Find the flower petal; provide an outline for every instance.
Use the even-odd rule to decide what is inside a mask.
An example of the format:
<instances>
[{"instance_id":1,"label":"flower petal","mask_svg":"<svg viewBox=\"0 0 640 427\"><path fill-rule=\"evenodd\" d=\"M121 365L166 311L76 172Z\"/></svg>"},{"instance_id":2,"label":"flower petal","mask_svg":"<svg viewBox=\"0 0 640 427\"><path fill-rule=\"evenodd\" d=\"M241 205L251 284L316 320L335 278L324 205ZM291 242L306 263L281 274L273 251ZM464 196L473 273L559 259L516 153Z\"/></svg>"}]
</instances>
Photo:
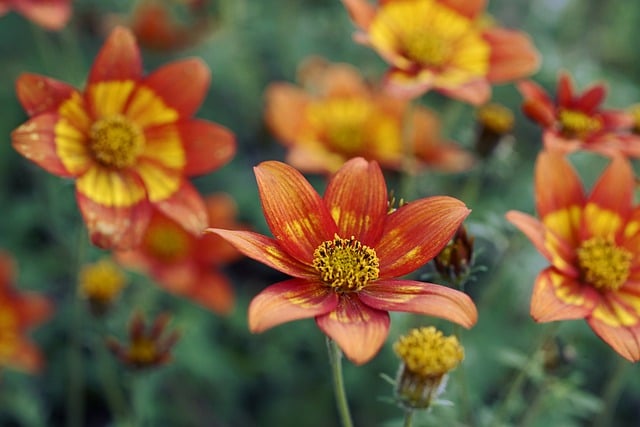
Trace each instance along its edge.
<instances>
[{"instance_id":1,"label":"flower petal","mask_svg":"<svg viewBox=\"0 0 640 427\"><path fill-rule=\"evenodd\" d=\"M0 358L0 364L4 366L5 364L25 372L34 373L38 372L42 369L44 362L41 352L36 345L31 342L24 339L20 339L10 353L5 356Z\"/></svg>"},{"instance_id":2,"label":"flower petal","mask_svg":"<svg viewBox=\"0 0 640 427\"><path fill-rule=\"evenodd\" d=\"M491 96L491 86L485 79L478 79L456 86L447 87L435 85L435 89L439 92L447 96L470 104L476 106L478 106L488 102Z\"/></svg>"},{"instance_id":3,"label":"flower petal","mask_svg":"<svg viewBox=\"0 0 640 427\"><path fill-rule=\"evenodd\" d=\"M199 237L206 227L208 219L205 205L201 195L191 183L183 179L181 184L177 190L170 196L164 199L155 201L149 197L154 206L167 216L175 221L188 231Z\"/></svg>"},{"instance_id":4,"label":"flower petal","mask_svg":"<svg viewBox=\"0 0 640 427\"><path fill-rule=\"evenodd\" d=\"M598 297L592 288L583 285L574 279L568 277L551 268L547 268L540 273L536 279L531 299L530 313L534 320L538 322L545 322L585 318L590 315L593 310Z\"/></svg>"},{"instance_id":5,"label":"flower petal","mask_svg":"<svg viewBox=\"0 0 640 427\"><path fill-rule=\"evenodd\" d=\"M367 30L376 13L376 9L367 0L341 0L354 23L363 30Z\"/></svg>"},{"instance_id":6,"label":"flower petal","mask_svg":"<svg viewBox=\"0 0 640 427\"><path fill-rule=\"evenodd\" d=\"M378 241L382 233L387 215L388 205L387 191L383 174L376 162L368 162L362 158L356 158L347 162L331 179L327 187L324 197L325 202L339 230L338 234L344 238L349 238L353 236L364 244L371 246Z\"/></svg>"},{"instance_id":7,"label":"flower petal","mask_svg":"<svg viewBox=\"0 0 640 427\"><path fill-rule=\"evenodd\" d=\"M575 206L583 206L585 199L584 193L580 179L575 170L562 154L553 151L544 151L539 154L535 168L536 208L539 215L543 220L548 215L557 211L570 209Z\"/></svg>"},{"instance_id":8,"label":"flower petal","mask_svg":"<svg viewBox=\"0 0 640 427\"><path fill-rule=\"evenodd\" d=\"M142 74L142 63L139 49L131 31L123 27L116 27L110 34L96 57L91 69L88 79L88 86L94 83L117 80L123 81L128 80L136 81L140 79Z\"/></svg>"},{"instance_id":9,"label":"flower petal","mask_svg":"<svg viewBox=\"0 0 640 427\"><path fill-rule=\"evenodd\" d=\"M559 74L557 86L556 97L557 104L559 107L572 108L574 107L573 98L574 89L573 88L573 83L570 75L565 71L561 71Z\"/></svg>"},{"instance_id":10,"label":"flower petal","mask_svg":"<svg viewBox=\"0 0 640 427\"><path fill-rule=\"evenodd\" d=\"M595 84L585 90L583 94L574 101L574 105L582 111L587 114L595 113L598 108L602 103L606 96L606 87L602 84Z\"/></svg>"},{"instance_id":11,"label":"flower petal","mask_svg":"<svg viewBox=\"0 0 640 427\"><path fill-rule=\"evenodd\" d=\"M16 81L16 93L19 101L29 116L33 116L45 112L56 110L60 104L71 97L73 93L77 93L76 89L66 83L47 77L36 74L26 73L22 73Z\"/></svg>"},{"instance_id":12,"label":"flower petal","mask_svg":"<svg viewBox=\"0 0 640 427\"><path fill-rule=\"evenodd\" d=\"M402 280L380 280L366 286L358 295L363 303L378 310L389 311L400 311L437 317L449 320L469 328L477 322L477 310L472 300L464 293L444 286L416 281Z\"/></svg>"},{"instance_id":13,"label":"flower petal","mask_svg":"<svg viewBox=\"0 0 640 427\"><path fill-rule=\"evenodd\" d=\"M470 212L463 202L447 196L437 196L410 202L388 216L385 228L381 239L375 248L378 257L380 261L380 278L391 278L398 277L413 271L423 265L437 255L448 242Z\"/></svg>"},{"instance_id":14,"label":"flower petal","mask_svg":"<svg viewBox=\"0 0 640 427\"><path fill-rule=\"evenodd\" d=\"M491 45L490 64L490 68L487 74L487 78L494 83L502 83L529 76L535 72L540 66L540 55L533 45L530 38L525 34L519 31L497 28L491 28L483 33L484 39Z\"/></svg>"},{"instance_id":15,"label":"flower petal","mask_svg":"<svg viewBox=\"0 0 640 427\"><path fill-rule=\"evenodd\" d=\"M303 264L293 258L279 246L279 242L274 239L250 231L232 230L227 230L215 228L206 228L205 233L214 233L220 236L230 243L243 254L270 267L289 275L300 278L306 278L310 279L317 278L318 275L312 267Z\"/></svg>"},{"instance_id":16,"label":"flower petal","mask_svg":"<svg viewBox=\"0 0 640 427\"><path fill-rule=\"evenodd\" d=\"M29 19L46 29L51 30L61 30L67 23L71 16L72 8L70 0L49 0L45 1L37 0L23 0L21 1L12 2L14 9L22 14Z\"/></svg>"},{"instance_id":17,"label":"flower petal","mask_svg":"<svg viewBox=\"0 0 640 427\"><path fill-rule=\"evenodd\" d=\"M311 264L314 250L324 241L332 240L338 230L324 202L313 188L299 172L286 164L274 161L266 161L254 168L263 209L266 221L270 229L282 248L286 250L289 254L305 264Z\"/></svg>"},{"instance_id":18,"label":"flower petal","mask_svg":"<svg viewBox=\"0 0 640 427\"><path fill-rule=\"evenodd\" d=\"M259 333L286 322L323 315L334 310L338 303L338 295L329 288L317 282L313 282L303 279L295 278L269 286L261 292L251 301L248 311L249 330L253 333Z\"/></svg>"},{"instance_id":19,"label":"flower petal","mask_svg":"<svg viewBox=\"0 0 640 427\"><path fill-rule=\"evenodd\" d=\"M527 117L536 122L546 129L553 126L556 121L554 103L544 89L533 81L522 81L517 83L517 89L523 97L522 111Z\"/></svg>"},{"instance_id":20,"label":"flower petal","mask_svg":"<svg viewBox=\"0 0 640 427\"><path fill-rule=\"evenodd\" d=\"M200 58L190 58L172 62L157 69L146 77L141 84L149 88L164 101L167 106L178 112L181 117L190 117L197 111L206 96L211 80L211 74L207 65Z\"/></svg>"},{"instance_id":21,"label":"flower petal","mask_svg":"<svg viewBox=\"0 0 640 427\"><path fill-rule=\"evenodd\" d=\"M486 6L486 0L438 0L438 3L442 4L454 10L460 14L468 18L472 19L476 18L479 14L485 10Z\"/></svg>"},{"instance_id":22,"label":"flower petal","mask_svg":"<svg viewBox=\"0 0 640 427\"><path fill-rule=\"evenodd\" d=\"M612 326L593 317L587 320L589 325L598 336L615 350L619 354L631 362L636 362L640 360L640 325L632 327Z\"/></svg>"},{"instance_id":23,"label":"flower petal","mask_svg":"<svg viewBox=\"0 0 640 427\"><path fill-rule=\"evenodd\" d=\"M306 123L305 112L310 100L306 92L295 86L287 83L272 83L267 88L264 95L265 99L265 120L267 125L276 137L286 144L291 144L295 142L300 138L301 132Z\"/></svg>"},{"instance_id":24,"label":"flower petal","mask_svg":"<svg viewBox=\"0 0 640 427\"><path fill-rule=\"evenodd\" d=\"M341 296L336 308L329 313L316 318L317 325L327 336L336 342L347 358L357 365L365 364L376 355L384 343L388 335L390 320L387 312L374 309L365 305L355 296L347 294Z\"/></svg>"},{"instance_id":25,"label":"flower petal","mask_svg":"<svg viewBox=\"0 0 640 427\"><path fill-rule=\"evenodd\" d=\"M186 162L184 174L188 176L200 175L208 173L221 167L229 162L236 153L236 143L234 134L229 130L219 125L207 121L195 119L178 123L177 125L186 155Z\"/></svg>"}]
</instances>

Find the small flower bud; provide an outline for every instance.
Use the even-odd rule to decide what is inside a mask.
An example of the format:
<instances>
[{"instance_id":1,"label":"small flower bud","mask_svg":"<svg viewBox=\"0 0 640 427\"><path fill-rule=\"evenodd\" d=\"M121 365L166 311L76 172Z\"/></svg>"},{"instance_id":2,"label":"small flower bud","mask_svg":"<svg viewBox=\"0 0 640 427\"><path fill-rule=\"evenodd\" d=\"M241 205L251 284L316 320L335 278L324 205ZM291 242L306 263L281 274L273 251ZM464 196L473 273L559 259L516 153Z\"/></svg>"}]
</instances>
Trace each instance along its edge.
<instances>
[{"instance_id":1,"label":"small flower bud","mask_svg":"<svg viewBox=\"0 0 640 427\"><path fill-rule=\"evenodd\" d=\"M92 313L98 316L105 314L119 295L126 282L126 276L117 265L107 258L104 258L95 263L85 265L81 270L79 276L79 291L88 301Z\"/></svg>"},{"instance_id":2,"label":"small flower bud","mask_svg":"<svg viewBox=\"0 0 640 427\"><path fill-rule=\"evenodd\" d=\"M473 256L474 237L467 234L465 226L461 226L455 234L451 241L434 259L435 268L442 277L452 284L457 284L467 278L471 268Z\"/></svg>"},{"instance_id":3,"label":"small flower bud","mask_svg":"<svg viewBox=\"0 0 640 427\"><path fill-rule=\"evenodd\" d=\"M489 157L502 140L504 136L508 134L512 131L514 124L514 116L512 111L500 104L494 103L489 103L478 108L476 112L476 116L478 124L478 131L475 146L475 150L480 157L485 158Z\"/></svg>"}]
</instances>

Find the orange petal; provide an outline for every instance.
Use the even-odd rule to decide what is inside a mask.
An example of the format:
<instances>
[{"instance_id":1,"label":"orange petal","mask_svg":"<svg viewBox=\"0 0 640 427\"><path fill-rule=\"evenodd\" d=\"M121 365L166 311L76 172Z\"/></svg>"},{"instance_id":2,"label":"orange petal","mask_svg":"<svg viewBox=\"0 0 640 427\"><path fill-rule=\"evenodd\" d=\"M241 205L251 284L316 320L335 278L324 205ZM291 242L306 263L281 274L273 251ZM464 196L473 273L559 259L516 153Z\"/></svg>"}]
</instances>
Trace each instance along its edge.
<instances>
[{"instance_id":1,"label":"orange petal","mask_svg":"<svg viewBox=\"0 0 640 427\"><path fill-rule=\"evenodd\" d=\"M296 170L286 164L274 161L266 161L254 168L263 209L266 221L271 231L283 249L300 261L306 264L311 264L314 250L324 241L332 240L338 229L322 199L305 178Z\"/></svg>"},{"instance_id":2,"label":"orange petal","mask_svg":"<svg viewBox=\"0 0 640 427\"><path fill-rule=\"evenodd\" d=\"M73 93L77 93L76 89L66 83L47 77L35 74L27 73L22 73L16 81L16 93L19 101L30 117L44 112L57 110L61 103L70 98Z\"/></svg>"},{"instance_id":3,"label":"orange petal","mask_svg":"<svg viewBox=\"0 0 640 427\"><path fill-rule=\"evenodd\" d=\"M214 228L208 228L204 232L217 234L233 245L237 249L245 255L268 266L284 273L295 277L312 279L318 276L317 272L309 265L305 265L293 258L279 246L279 242L274 239L249 231L233 230L226 230Z\"/></svg>"},{"instance_id":4,"label":"orange petal","mask_svg":"<svg viewBox=\"0 0 640 427\"><path fill-rule=\"evenodd\" d=\"M51 316L54 308L52 302L47 298L41 295L34 293L21 293L19 299L16 303L16 310L19 317L21 326L27 328L41 323Z\"/></svg>"},{"instance_id":5,"label":"orange petal","mask_svg":"<svg viewBox=\"0 0 640 427\"><path fill-rule=\"evenodd\" d=\"M39 372L42 368L44 363L41 352L35 344L25 339L21 339L17 344L14 350L8 355L6 360L0 359L0 365L4 365L5 363L10 366L25 372L34 373Z\"/></svg>"},{"instance_id":6,"label":"orange petal","mask_svg":"<svg viewBox=\"0 0 640 427\"><path fill-rule=\"evenodd\" d=\"M197 190L190 182L183 180L179 188L170 197L157 201L152 201L154 206L167 216L175 221L188 231L196 236L200 236L206 227L208 219L205 205L201 195Z\"/></svg>"},{"instance_id":7,"label":"orange petal","mask_svg":"<svg viewBox=\"0 0 640 427\"><path fill-rule=\"evenodd\" d=\"M367 0L341 0L354 23L363 30L367 30L376 13L376 8L370 4Z\"/></svg>"},{"instance_id":8,"label":"orange petal","mask_svg":"<svg viewBox=\"0 0 640 427\"><path fill-rule=\"evenodd\" d=\"M16 129L11 133L12 143L13 147L22 155L35 163L50 173L58 176L67 177L74 177L78 174L68 170L65 166L57 151L55 129L60 120L60 116L56 112L37 115Z\"/></svg>"},{"instance_id":9,"label":"orange petal","mask_svg":"<svg viewBox=\"0 0 640 427\"><path fill-rule=\"evenodd\" d=\"M432 73L421 74L419 73L406 71L401 69L393 68L387 72L383 78L383 83L385 91L392 96L402 99L413 99L421 96L434 87L434 77ZM388 62L392 62L391 58L385 58Z\"/></svg>"},{"instance_id":10,"label":"orange petal","mask_svg":"<svg viewBox=\"0 0 640 427\"><path fill-rule=\"evenodd\" d=\"M604 100L606 93L606 87L602 84L596 84L583 91L585 92L574 101L574 105L582 111L588 114L595 113L597 109Z\"/></svg>"},{"instance_id":11,"label":"orange petal","mask_svg":"<svg viewBox=\"0 0 640 427\"><path fill-rule=\"evenodd\" d=\"M449 320L468 328L472 327L477 321L477 310L472 300L465 294L456 290L435 284L405 280L380 280L365 287L358 295L363 303L375 309L386 311L400 311L437 317Z\"/></svg>"},{"instance_id":12,"label":"orange petal","mask_svg":"<svg viewBox=\"0 0 640 427\"><path fill-rule=\"evenodd\" d=\"M632 327L611 326L592 317L586 320L589 325L598 336L615 350L619 354L631 362L636 362L640 360L640 325Z\"/></svg>"},{"instance_id":13,"label":"orange petal","mask_svg":"<svg viewBox=\"0 0 640 427\"><path fill-rule=\"evenodd\" d=\"M437 2L446 6L454 10L460 14L470 19L473 19L477 17L485 10L486 6L486 0L437 0Z\"/></svg>"},{"instance_id":14,"label":"orange petal","mask_svg":"<svg viewBox=\"0 0 640 427\"><path fill-rule=\"evenodd\" d=\"M110 34L96 57L91 69L88 79L88 86L92 84L104 81L117 80L123 81L128 80L136 81L140 79L142 74L142 63L139 49L137 45L134 37L130 30L123 27L116 27Z\"/></svg>"},{"instance_id":15,"label":"orange petal","mask_svg":"<svg viewBox=\"0 0 640 427\"><path fill-rule=\"evenodd\" d=\"M229 130L219 125L207 121L194 119L177 123L177 125L186 155L186 164L184 168L184 174L188 176L200 175L208 173L219 168L227 163L232 159L236 152L236 143L234 134Z\"/></svg>"},{"instance_id":16,"label":"orange petal","mask_svg":"<svg viewBox=\"0 0 640 427\"><path fill-rule=\"evenodd\" d=\"M382 237L375 249L380 262L380 278L395 278L411 272L423 265L437 255L448 242L470 212L463 202L447 196L437 196L410 202L389 215Z\"/></svg>"},{"instance_id":17,"label":"orange petal","mask_svg":"<svg viewBox=\"0 0 640 427\"><path fill-rule=\"evenodd\" d=\"M593 310L597 296L592 288L581 284L577 281L562 274L551 268L547 268L540 273L536 279L531 298L530 313L536 322L545 322L585 318L590 315Z\"/></svg>"},{"instance_id":18,"label":"orange petal","mask_svg":"<svg viewBox=\"0 0 640 427\"><path fill-rule=\"evenodd\" d=\"M188 296L193 300L216 313L223 315L229 315L233 311L235 300L233 288L228 278L216 271L209 270L200 276L200 278L190 291Z\"/></svg>"},{"instance_id":19,"label":"orange petal","mask_svg":"<svg viewBox=\"0 0 640 427\"><path fill-rule=\"evenodd\" d=\"M275 284L268 287L257 295L250 303L248 311L248 318L249 328L252 333L259 333L276 326L290 321L319 316L334 310L338 303L338 295L328 287L316 282L311 282L307 280L296 278Z\"/></svg>"},{"instance_id":20,"label":"orange petal","mask_svg":"<svg viewBox=\"0 0 640 427\"><path fill-rule=\"evenodd\" d=\"M23 0L13 2L13 8L29 19L46 29L51 30L61 30L67 23L71 16L72 9L71 0L49 0L45 1L37 0Z\"/></svg>"},{"instance_id":21,"label":"orange petal","mask_svg":"<svg viewBox=\"0 0 640 427\"><path fill-rule=\"evenodd\" d=\"M447 96L470 104L476 106L478 106L488 102L491 96L491 85L484 79L478 79L456 87L446 87L436 86L435 89L443 94Z\"/></svg>"},{"instance_id":22,"label":"orange petal","mask_svg":"<svg viewBox=\"0 0 640 427\"><path fill-rule=\"evenodd\" d=\"M264 95L265 101L265 120L267 124L274 136L286 144L291 144L297 141L301 136L301 132L306 124L306 117L305 112L310 100L306 92L293 85L286 83L272 83L267 88Z\"/></svg>"},{"instance_id":23,"label":"orange petal","mask_svg":"<svg viewBox=\"0 0 640 427\"><path fill-rule=\"evenodd\" d=\"M574 108L573 97L573 92L574 92L572 79L569 74L565 71L560 71L558 79L556 97L557 105L561 107Z\"/></svg>"},{"instance_id":24,"label":"orange petal","mask_svg":"<svg viewBox=\"0 0 640 427\"><path fill-rule=\"evenodd\" d=\"M362 158L356 158L347 162L331 179L326 190L324 198L333 218L338 226L338 234L344 238L349 238L353 236L364 244L371 246L378 241L382 233L387 215L388 203L386 186L382 172L376 162L368 162Z\"/></svg>"},{"instance_id":25,"label":"orange petal","mask_svg":"<svg viewBox=\"0 0 640 427\"><path fill-rule=\"evenodd\" d=\"M535 171L536 208L539 215L543 220L547 215L560 210L566 210L576 206L583 206L585 199L584 193L581 182L575 170L562 154L552 151L547 150L540 153L536 162Z\"/></svg>"},{"instance_id":26,"label":"orange petal","mask_svg":"<svg viewBox=\"0 0 640 427\"><path fill-rule=\"evenodd\" d=\"M177 111L180 117L190 117L197 111L207 94L211 79L211 74L207 65L200 58L191 58L172 62L157 69L146 77L141 84L149 88L164 101L167 106Z\"/></svg>"},{"instance_id":27,"label":"orange petal","mask_svg":"<svg viewBox=\"0 0 640 427\"><path fill-rule=\"evenodd\" d=\"M376 355L384 343L388 335L390 320L388 313L371 308L361 302L358 297L345 294L340 299L338 304L332 312L316 317L316 324L327 336L336 342L347 358L357 365L365 364Z\"/></svg>"},{"instance_id":28,"label":"orange petal","mask_svg":"<svg viewBox=\"0 0 640 427\"><path fill-rule=\"evenodd\" d=\"M517 89L523 97L522 112L529 118L546 128L553 126L556 122L555 109L554 103L544 89L540 86L532 81L522 81L517 83Z\"/></svg>"},{"instance_id":29,"label":"orange petal","mask_svg":"<svg viewBox=\"0 0 640 427\"><path fill-rule=\"evenodd\" d=\"M9 253L2 250L0 250L0 293L4 293L6 289L11 287L15 279L15 272L16 268L14 259Z\"/></svg>"},{"instance_id":30,"label":"orange petal","mask_svg":"<svg viewBox=\"0 0 640 427\"><path fill-rule=\"evenodd\" d=\"M484 39L491 45L490 66L487 77L492 83L503 83L526 77L534 73L539 68L541 60L540 55L533 45L530 38L525 34L519 31L497 28L491 28L484 33Z\"/></svg>"}]
</instances>

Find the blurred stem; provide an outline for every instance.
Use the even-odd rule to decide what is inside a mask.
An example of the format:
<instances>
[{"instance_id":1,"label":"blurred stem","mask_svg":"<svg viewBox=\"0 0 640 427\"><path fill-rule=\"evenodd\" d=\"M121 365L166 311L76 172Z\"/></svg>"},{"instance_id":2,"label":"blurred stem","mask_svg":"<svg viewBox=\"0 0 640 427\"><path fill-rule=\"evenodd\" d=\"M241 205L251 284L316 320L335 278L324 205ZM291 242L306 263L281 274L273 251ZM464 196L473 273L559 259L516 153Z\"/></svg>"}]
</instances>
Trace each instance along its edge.
<instances>
[{"instance_id":1,"label":"blurred stem","mask_svg":"<svg viewBox=\"0 0 640 427\"><path fill-rule=\"evenodd\" d=\"M406 409L403 426L404 427L411 427L413 422L414 410L410 409Z\"/></svg>"},{"instance_id":2,"label":"blurred stem","mask_svg":"<svg viewBox=\"0 0 640 427\"><path fill-rule=\"evenodd\" d=\"M455 378L459 389L460 403L460 410L468 426L472 427L475 426L475 420L471 408L468 385L466 376L466 372L464 363L460 363L456 369ZM454 327L454 335L462 342L461 332L462 333L461 325L455 324Z\"/></svg>"},{"instance_id":3,"label":"blurred stem","mask_svg":"<svg viewBox=\"0 0 640 427\"><path fill-rule=\"evenodd\" d=\"M533 423L540 412L545 394L544 392L548 389L551 384L553 380L552 378L546 378L538 388L534 397L529 400L526 411L525 411L521 421L518 425L521 427L528 427Z\"/></svg>"},{"instance_id":4,"label":"blurred stem","mask_svg":"<svg viewBox=\"0 0 640 427\"><path fill-rule=\"evenodd\" d=\"M540 351L550 339L554 338L561 322L554 322L547 326L544 332L534 348L529 354L528 359L511 384L500 406L497 410L492 425L496 427L500 427L503 421L507 416L513 400L519 395L526 379L534 366L539 362L539 355Z\"/></svg>"},{"instance_id":5,"label":"blurred stem","mask_svg":"<svg viewBox=\"0 0 640 427\"><path fill-rule=\"evenodd\" d=\"M415 102L409 102L404 113L402 125L401 135L403 147L402 160L402 164L401 169L402 171L400 187L402 193L397 195L401 198L407 201L411 200L417 195L415 174L416 172L416 159L414 153L414 126Z\"/></svg>"},{"instance_id":6,"label":"blurred stem","mask_svg":"<svg viewBox=\"0 0 640 427\"><path fill-rule=\"evenodd\" d=\"M603 406L603 410L600 412L593 425L595 427L605 427L613 425L613 421L612 419L621 393L625 384L628 379L627 371L631 364L625 359L619 356L618 362L613 373L606 384L602 396Z\"/></svg>"},{"instance_id":7,"label":"blurred stem","mask_svg":"<svg viewBox=\"0 0 640 427\"><path fill-rule=\"evenodd\" d=\"M329 352L329 357L332 370L334 387L334 391L340 419L342 427L353 427L353 423L351 417L346 395L343 378L342 367L342 353L340 349L334 341L327 337L327 344Z\"/></svg>"}]
</instances>

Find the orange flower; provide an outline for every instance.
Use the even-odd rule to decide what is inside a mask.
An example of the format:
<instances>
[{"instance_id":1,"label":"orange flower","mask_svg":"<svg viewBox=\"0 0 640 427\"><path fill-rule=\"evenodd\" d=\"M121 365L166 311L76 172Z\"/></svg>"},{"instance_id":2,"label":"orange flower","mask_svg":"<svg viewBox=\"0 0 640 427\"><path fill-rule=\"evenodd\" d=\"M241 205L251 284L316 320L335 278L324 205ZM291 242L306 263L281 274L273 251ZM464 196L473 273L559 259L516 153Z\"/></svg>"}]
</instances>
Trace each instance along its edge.
<instances>
[{"instance_id":1,"label":"orange flower","mask_svg":"<svg viewBox=\"0 0 640 427\"><path fill-rule=\"evenodd\" d=\"M585 194L578 176L567 160L559 152L542 152L538 158L535 171L536 205L540 220L516 211L507 212L507 219L518 227L551 264L537 276L531 300L531 316L539 322L585 318L593 331L622 356L632 361L640 360L640 207L632 205L635 184L633 172L627 160L615 155L589 195Z\"/></svg>"},{"instance_id":2,"label":"orange flower","mask_svg":"<svg viewBox=\"0 0 640 427\"><path fill-rule=\"evenodd\" d=\"M377 163L356 158L347 162L331 179L322 199L298 171L283 163L272 161L262 163L255 168L259 191L266 220L275 239L247 231L208 229L226 239L246 255L293 277L267 288L254 298L249 307L248 319L250 331L257 333L289 321L314 317L319 328L339 345L348 358L358 365L367 362L377 353L387 337L390 320L388 311L401 311L441 317L471 328L477 317L476 307L466 294L438 285L397 278L413 271L433 258L448 242L470 211L459 200L444 196L426 198L411 202L388 214L387 194L383 175Z\"/></svg>"},{"instance_id":3,"label":"orange flower","mask_svg":"<svg viewBox=\"0 0 640 427\"><path fill-rule=\"evenodd\" d=\"M421 95L432 88L454 98L477 105L485 102L490 98L491 84L507 82L530 75L539 67L539 55L527 35L517 31L500 28L493 25L483 15L485 0L379 0L377 8L364 0L342 0L355 23L362 31L356 34L356 40L373 47L391 66L385 81L390 89L403 96L414 97Z\"/></svg>"},{"instance_id":4,"label":"orange flower","mask_svg":"<svg viewBox=\"0 0 640 427\"><path fill-rule=\"evenodd\" d=\"M71 4L71 0L0 0L0 17L12 10L23 15L28 19L48 30L60 30L66 25L71 16L72 9Z\"/></svg>"},{"instance_id":5,"label":"orange flower","mask_svg":"<svg viewBox=\"0 0 640 427\"><path fill-rule=\"evenodd\" d=\"M0 367L11 367L29 372L35 372L42 368L43 363L42 356L39 350L26 336L27 330L36 325L41 323L51 315L52 305L49 300L42 296L32 293L18 293L12 287L14 280L14 262L10 255L0 251Z\"/></svg>"},{"instance_id":6,"label":"orange flower","mask_svg":"<svg viewBox=\"0 0 640 427\"><path fill-rule=\"evenodd\" d=\"M210 82L210 71L200 59L185 59L167 65L144 77L139 50L131 33L123 28L115 28L95 60L83 93L64 83L40 75L24 74L17 81L17 96L31 118L12 133L13 145L18 152L53 174L76 179L76 191L78 203L93 242L100 247L124 249L136 246L146 228L153 206L178 222L191 232L199 234L206 225L206 211L202 198L186 177L211 171L225 163L234 155L235 143L232 133L223 127L207 121L190 118L202 102Z\"/></svg>"},{"instance_id":7,"label":"orange flower","mask_svg":"<svg viewBox=\"0 0 640 427\"><path fill-rule=\"evenodd\" d=\"M384 167L399 169L406 157L415 158L425 165L450 171L460 171L471 167L472 157L456 144L439 139L440 123L435 113L423 107L416 106L412 112L410 153L406 153L403 124L409 111L408 101L397 99L369 86L355 68L345 64L331 64L319 58L311 58L302 64L300 78L303 88L287 83L273 83L266 89L266 121L276 137L289 147L287 161L301 170L311 172L334 172L348 159L358 156L377 161Z\"/></svg>"},{"instance_id":8,"label":"orange flower","mask_svg":"<svg viewBox=\"0 0 640 427\"><path fill-rule=\"evenodd\" d=\"M186 297L218 313L227 314L233 309L234 299L233 291L228 279L219 270L221 266L240 257L240 253L221 237L210 234L195 236L187 232L181 225L158 210L154 210L149 226L143 236L141 245L134 251L116 252L116 260L123 265L138 269L148 274L169 292ZM235 203L231 197L225 194L211 195L205 199L207 207L210 227L220 227L234 229L243 228L235 220L237 212Z\"/></svg>"},{"instance_id":9,"label":"orange flower","mask_svg":"<svg viewBox=\"0 0 640 427\"><path fill-rule=\"evenodd\" d=\"M517 86L524 99L522 107L524 113L543 128L543 140L545 147L568 153L578 150L592 150L608 156L617 152L632 156L640 157L640 138L630 134L634 123L632 114L619 110L605 110L600 108L606 96L606 87L602 84L595 84L588 88L581 95L576 94L569 74L563 71L559 75L555 102L542 87L531 81L520 82Z\"/></svg>"}]
</instances>

